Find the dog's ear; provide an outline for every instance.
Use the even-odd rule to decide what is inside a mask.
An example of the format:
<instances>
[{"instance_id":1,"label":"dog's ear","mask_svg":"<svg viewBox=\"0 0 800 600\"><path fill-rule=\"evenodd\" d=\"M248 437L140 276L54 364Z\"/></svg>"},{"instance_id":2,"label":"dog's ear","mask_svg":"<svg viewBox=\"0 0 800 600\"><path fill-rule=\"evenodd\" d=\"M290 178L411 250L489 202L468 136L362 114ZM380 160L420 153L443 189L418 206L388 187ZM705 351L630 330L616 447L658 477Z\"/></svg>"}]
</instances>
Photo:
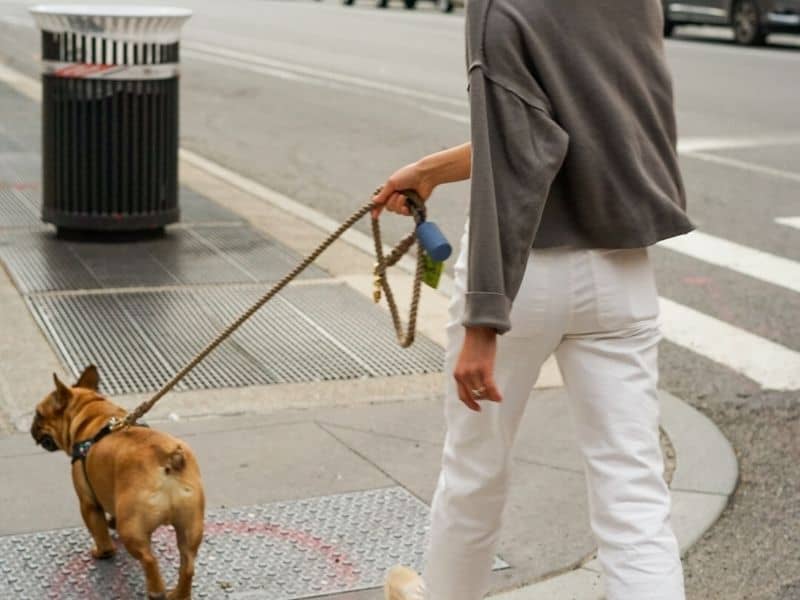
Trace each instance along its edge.
<instances>
[{"instance_id":1,"label":"dog's ear","mask_svg":"<svg viewBox=\"0 0 800 600\"><path fill-rule=\"evenodd\" d=\"M99 374L96 366L92 365L88 365L80 376L74 387L86 388L95 391L97 391L99 387Z\"/></svg>"},{"instance_id":2,"label":"dog's ear","mask_svg":"<svg viewBox=\"0 0 800 600\"><path fill-rule=\"evenodd\" d=\"M53 377L56 388L56 392L51 396L54 407L58 411L63 411L66 407L72 395L71 389L62 382L54 372Z\"/></svg>"}]
</instances>

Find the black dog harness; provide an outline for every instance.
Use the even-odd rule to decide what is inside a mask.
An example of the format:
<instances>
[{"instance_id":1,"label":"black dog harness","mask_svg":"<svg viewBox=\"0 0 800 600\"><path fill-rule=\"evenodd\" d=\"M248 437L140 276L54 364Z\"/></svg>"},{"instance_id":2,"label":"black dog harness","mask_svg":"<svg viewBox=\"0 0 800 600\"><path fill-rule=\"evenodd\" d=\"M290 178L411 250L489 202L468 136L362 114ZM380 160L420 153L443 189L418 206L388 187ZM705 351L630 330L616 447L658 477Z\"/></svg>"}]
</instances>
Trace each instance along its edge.
<instances>
[{"instance_id":1,"label":"black dog harness","mask_svg":"<svg viewBox=\"0 0 800 600\"><path fill-rule=\"evenodd\" d=\"M115 416L92 438L73 444L71 455L71 464L81 460L84 478L86 482L96 506L105 512L105 511L94 490L89 478L86 464L86 460L92 447L105 437L114 431L114 427L118 424L118 420ZM145 423L138 423L134 426L144 427L148 427Z\"/></svg>"}]
</instances>

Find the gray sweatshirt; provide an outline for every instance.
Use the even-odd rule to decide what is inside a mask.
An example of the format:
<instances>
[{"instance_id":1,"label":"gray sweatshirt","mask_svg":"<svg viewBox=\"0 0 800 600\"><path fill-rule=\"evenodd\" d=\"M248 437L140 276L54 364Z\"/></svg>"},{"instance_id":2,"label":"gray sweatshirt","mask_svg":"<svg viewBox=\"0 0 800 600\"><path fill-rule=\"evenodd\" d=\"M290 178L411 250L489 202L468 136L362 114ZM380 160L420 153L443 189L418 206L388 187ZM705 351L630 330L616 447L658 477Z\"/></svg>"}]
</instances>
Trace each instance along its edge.
<instances>
[{"instance_id":1,"label":"gray sweatshirt","mask_svg":"<svg viewBox=\"0 0 800 600\"><path fill-rule=\"evenodd\" d=\"M492 327L502 334L510 328L509 312L520 286L531 248L631 248L651 245L665 238L689 232L693 227L685 213L685 193L678 165L672 86L663 51L663 10L660 0L468 0L466 22L472 150L469 267L464 325Z\"/></svg>"}]
</instances>

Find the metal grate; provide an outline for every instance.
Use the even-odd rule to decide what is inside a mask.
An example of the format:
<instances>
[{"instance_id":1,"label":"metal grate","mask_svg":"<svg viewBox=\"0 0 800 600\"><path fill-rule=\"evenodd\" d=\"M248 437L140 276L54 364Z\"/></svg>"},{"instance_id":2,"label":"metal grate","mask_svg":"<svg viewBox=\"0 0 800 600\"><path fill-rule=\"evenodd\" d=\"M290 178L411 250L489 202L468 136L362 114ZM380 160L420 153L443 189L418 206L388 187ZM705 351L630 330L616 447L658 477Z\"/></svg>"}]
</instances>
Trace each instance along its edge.
<instances>
[{"instance_id":1,"label":"metal grate","mask_svg":"<svg viewBox=\"0 0 800 600\"><path fill-rule=\"evenodd\" d=\"M0 183L0 228L24 228L39 227L41 224L38 214L38 207L31 199L31 194L25 190L18 187L4 186Z\"/></svg>"},{"instance_id":2,"label":"metal grate","mask_svg":"<svg viewBox=\"0 0 800 600\"><path fill-rule=\"evenodd\" d=\"M243 224L199 226L169 230L163 237L130 243L61 240L51 231L30 231L8 230L0 234L0 260L5 262L19 289L26 294L49 291L217 283L244 283L277 281L300 260L294 253ZM328 276L320 268L311 266L300 276L306 278L320 278Z\"/></svg>"},{"instance_id":3,"label":"metal grate","mask_svg":"<svg viewBox=\"0 0 800 600\"><path fill-rule=\"evenodd\" d=\"M295 600L381 587L386 570L398 562L421 570L429 515L428 507L400 486L346 494L209 512L206 517L204 540L196 564L193 597L217 600ZM141 567L123 550L110 561L93 561L90 556L91 540L84 528L0 537L0 554L5 560L0 565L0 597L21 600L92 600L145 597ZM172 528L161 528L154 534L154 549L166 581L175 581L179 560ZM506 563L496 560L495 569L507 568Z\"/></svg>"},{"instance_id":4,"label":"metal grate","mask_svg":"<svg viewBox=\"0 0 800 600\"><path fill-rule=\"evenodd\" d=\"M217 222L243 222L243 219L233 212L221 206L215 202L201 195L186 187L182 187L180 191L180 202L181 222L186 223Z\"/></svg>"},{"instance_id":5,"label":"metal grate","mask_svg":"<svg viewBox=\"0 0 800 600\"><path fill-rule=\"evenodd\" d=\"M443 367L443 349L422 335L411 349L401 350L394 340L389 316L344 284L314 284L289 287L260 311L181 383L179 389L208 389L263 384L333 380L440 372ZM105 390L112 394L154 391L180 369L188 360L266 291L263 286L215 287L150 292L32 295L27 298L32 310L66 365L77 375L89 363L101 365Z\"/></svg>"}]
</instances>

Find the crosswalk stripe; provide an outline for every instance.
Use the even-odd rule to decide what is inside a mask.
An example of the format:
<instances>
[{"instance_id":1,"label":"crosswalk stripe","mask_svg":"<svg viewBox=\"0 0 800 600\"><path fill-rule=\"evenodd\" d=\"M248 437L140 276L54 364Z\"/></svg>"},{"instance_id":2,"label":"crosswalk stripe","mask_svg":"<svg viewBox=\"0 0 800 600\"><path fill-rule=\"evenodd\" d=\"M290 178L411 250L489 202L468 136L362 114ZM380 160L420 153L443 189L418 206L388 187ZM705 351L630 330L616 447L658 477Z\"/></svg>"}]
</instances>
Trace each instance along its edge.
<instances>
[{"instance_id":1,"label":"crosswalk stripe","mask_svg":"<svg viewBox=\"0 0 800 600\"><path fill-rule=\"evenodd\" d=\"M795 292L800 292L800 263L701 232L695 231L686 235L668 239L660 242L659 246L700 260L712 264L732 270L774 285L780 286Z\"/></svg>"},{"instance_id":2,"label":"crosswalk stripe","mask_svg":"<svg viewBox=\"0 0 800 600\"><path fill-rule=\"evenodd\" d=\"M780 218L776 218L775 222L779 224L795 228L800 230L800 217L782 217Z\"/></svg>"},{"instance_id":3,"label":"crosswalk stripe","mask_svg":"<svg viewBox=\"0 0 800 600\"><path fill-rule=\"evenodd\" d=\"M678 142L678 152L690 154L700 152L739 149L745 149L768 146L800 145L800 136L794 135L782 135L780 136L728 137L682 137Z\"/></svg>"},{"instance_id":4,"label":"crosswalk stripe","mask_svg":"<svg viewBox=\"0 0 800 600\"><path fill-rule=\"evenodd\" d=\"M791 181L800 182L800 174L793 172L766 166L705 152L686 152L685 155L690 157L740 170L747 171L777 178L785 179Z\"/></svg>"},{"instance_id":5,"label":"crosswalk stripe","mask_svg":"<svg viewBox=\"0 0 800 600\"><path fill-rule=\"evenodd\" d=\"M800 389L800 353L702 313L662 297L660 301L662 329L665 338L672 342L737 371L760 384L765 389L789 391Z\"/></svg>"}]
</instances>

